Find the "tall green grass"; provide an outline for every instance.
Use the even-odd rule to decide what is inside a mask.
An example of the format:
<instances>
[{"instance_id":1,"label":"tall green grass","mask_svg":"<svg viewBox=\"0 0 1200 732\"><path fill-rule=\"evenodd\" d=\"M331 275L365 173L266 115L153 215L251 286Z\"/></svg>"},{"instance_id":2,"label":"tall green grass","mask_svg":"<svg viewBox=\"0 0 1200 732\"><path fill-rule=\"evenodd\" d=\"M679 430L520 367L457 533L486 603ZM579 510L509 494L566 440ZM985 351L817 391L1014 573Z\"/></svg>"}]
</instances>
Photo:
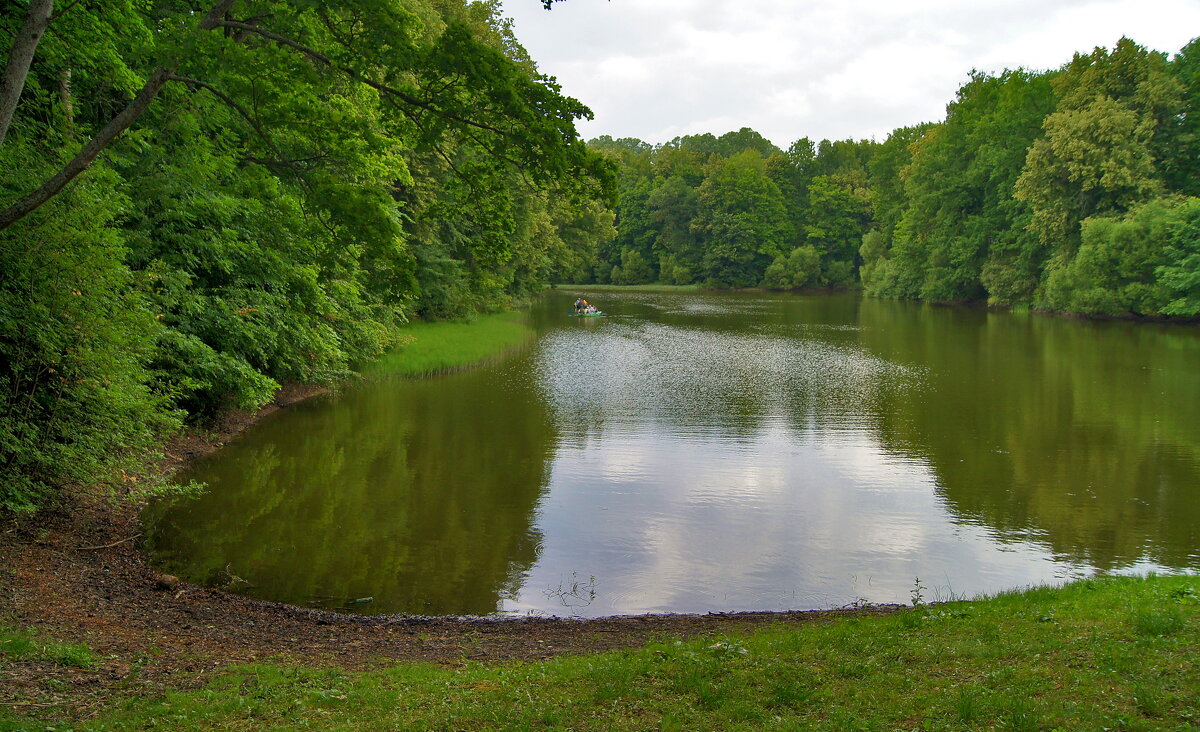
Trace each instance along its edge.
<instances>
[{"instance_id":1,"label":"tall green grass","mask_svg":"<svg viewBox=\"0 0 1200 732\"><path fill-rule=\"evenodd\" d=\"M657 292L698 292L702 289L700 284L678 285L656 284L632 285L590 284L557 284L554 289L570 292Z\"/></svg>"},{"instance_id":2,"label":"tall green grass","mask_svg":"<svg viewBox=\"0 0 1200 732\"><path fill-rule=\"evenodd\" d=\"M198 690L170 691L127 700L77 728L99 730L170 729L494 730L822 730L963 729L1010 730L1195 729L1200 723L1200 577L1093 579L1061 588L1004 594L990 599L913 607L888 616L853 616L689 640L664 639L643 648L528 663L462 664L453 668L407 663L367 672L265 665L228 670Z\"/></svg>"},{"instance_id":3,"label":"tall green grass","mask_svg":"<svg viewBox=\"0 0 1200 732\"><path fill-rule=\"evenodd\" d=\"M390 375L417 376L464 368L487 360L519 346L531 337L533 331L524 321L521 312L504 312L479 316L470 322L454 321L414 322L402 329L400 346L363 369L364 374L370 376L386 376Z\"/></svg>"}]
</instances>

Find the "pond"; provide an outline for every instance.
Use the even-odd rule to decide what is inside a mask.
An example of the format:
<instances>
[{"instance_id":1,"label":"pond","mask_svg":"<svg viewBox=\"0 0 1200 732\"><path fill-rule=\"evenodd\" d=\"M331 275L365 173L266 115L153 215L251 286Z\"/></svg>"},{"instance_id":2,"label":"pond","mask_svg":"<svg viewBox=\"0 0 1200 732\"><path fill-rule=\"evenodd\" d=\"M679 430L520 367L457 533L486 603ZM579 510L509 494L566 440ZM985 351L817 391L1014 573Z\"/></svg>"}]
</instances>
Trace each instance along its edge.
<instances>
[{"instance_id":1,"label":"pond","mask_svg":"<svg viewBox=\"0 0 1200 732\"><path fill-rule=\"evenodd\" d=\"M522 350L474 370L423 379L384 378L296 405L268 418L182 476L209 484L203 496L161 503L148 509L146 547L157 567L191 581L274 601L360 613L555 615L589 617L634 613L809 609L863 602L908 602L917 590L927 602L1103 573L1200 569L1200 328L1086 321L830 295L594 292L607 318L568 318L575 291L554 291L528 313L535 335Z\"/></svg>"}]
</instances>

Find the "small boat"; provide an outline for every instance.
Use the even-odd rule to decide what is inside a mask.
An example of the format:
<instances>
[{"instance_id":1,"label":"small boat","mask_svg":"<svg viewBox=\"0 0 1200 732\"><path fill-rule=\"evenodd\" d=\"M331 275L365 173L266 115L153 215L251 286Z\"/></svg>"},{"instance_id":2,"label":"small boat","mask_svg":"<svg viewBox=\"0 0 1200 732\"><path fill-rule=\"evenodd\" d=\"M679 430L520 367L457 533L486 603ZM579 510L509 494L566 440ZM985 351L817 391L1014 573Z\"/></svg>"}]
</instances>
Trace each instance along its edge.
<instances>
[{"instance_id":1,"label":"small boat","mask_svg":"<svg viewBox=\"0 0 1200 732\"><path fill-rule=\"evenodd\" d=\"M600 311L592 312L568 313L569 316L574 317L594 317L605 316L606 314Z\"/></svg>"}]
</instances>

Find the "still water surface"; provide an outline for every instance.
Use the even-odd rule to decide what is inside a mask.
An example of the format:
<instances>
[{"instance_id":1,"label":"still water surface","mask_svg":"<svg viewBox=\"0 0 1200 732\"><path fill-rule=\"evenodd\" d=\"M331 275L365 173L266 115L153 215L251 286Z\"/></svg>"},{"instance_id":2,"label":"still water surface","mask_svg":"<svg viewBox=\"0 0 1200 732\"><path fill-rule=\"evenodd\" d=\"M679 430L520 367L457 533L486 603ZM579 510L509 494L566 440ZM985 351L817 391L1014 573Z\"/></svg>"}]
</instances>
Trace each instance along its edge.
<instances>
[{"instance_id":1,"label":"still water surface","mask_svg":"<svg viewBox=\"0 0 1200 732\"><path fill-rule=\"evenodd\" d=\"M926 599L992 591L1106 572L1200 568L1200 328L1088 322L834 296L626 293L597 296L609 318L566 318L574 293L557 292L529 313L536 335L522 351L476 370L421 380L385 379L295 406L259 424L183 477L209 483L206 495L151 507L146 547L164 571L259 598L366 613L579 615L824 608L860 601L905 602L919 577Z\"/></svg>"}]
</instances>

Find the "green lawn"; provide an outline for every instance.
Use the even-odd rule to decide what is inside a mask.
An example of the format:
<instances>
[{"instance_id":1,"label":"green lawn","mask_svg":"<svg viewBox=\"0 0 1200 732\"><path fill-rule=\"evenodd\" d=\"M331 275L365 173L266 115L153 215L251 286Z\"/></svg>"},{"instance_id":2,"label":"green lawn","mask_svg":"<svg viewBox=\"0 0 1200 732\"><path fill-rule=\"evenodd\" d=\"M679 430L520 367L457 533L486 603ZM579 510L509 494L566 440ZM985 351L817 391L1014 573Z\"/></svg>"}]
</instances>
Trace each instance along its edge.
<instances>
[{"instance_id":1,"label":"green lawn","mask_svg":"<svg viewBox=\"0 0 1200 732\"><path fill-rule=\"evenodd\" d=\"M402 664L371 672L257 665L227 670L196 691L170 691L121 702L76 728L90 730L169 729L476 730L492 729L667 730L892 730L896 729L1097 730L1200 729L1200 578L1193 576L1091 579L1059 589L1041 588L987 599L918 607L887 616L841 618L735 636L663 641L644 648L531 663L474 664L448 668L422 664Z\"/></svg>"},{"instance_id":2,"label":"green lawn","mask_svg":"<svg viewBox=\"0 0 1200 732\"><path fill-rule=\"evenodd\" d=\"M401 345L364 369L363 373L369 376L401 375L408 376L419 376L467 367L497 356L520 345L530 338L532 331L523 320L523 314L516 312L504 312L479 316L471 321L412 322L401 330Z\"/></svg>"}]
</instances>

